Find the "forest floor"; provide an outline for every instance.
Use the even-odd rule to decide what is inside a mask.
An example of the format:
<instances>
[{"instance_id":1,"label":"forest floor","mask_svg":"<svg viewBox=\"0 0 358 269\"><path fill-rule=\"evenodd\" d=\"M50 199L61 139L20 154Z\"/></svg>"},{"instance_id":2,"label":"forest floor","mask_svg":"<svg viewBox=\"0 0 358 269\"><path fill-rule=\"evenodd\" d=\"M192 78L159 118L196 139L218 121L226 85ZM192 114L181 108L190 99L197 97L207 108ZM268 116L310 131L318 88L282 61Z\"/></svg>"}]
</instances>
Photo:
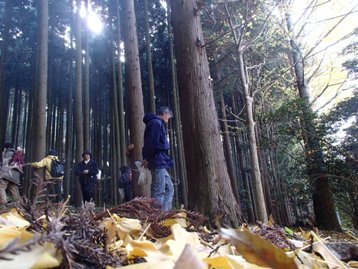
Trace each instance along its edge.
<instances>
[{"instance_id":1,"label":"forest floor","mask_svg":"<svg viewBox=\"0 0 358 269\"><path fill-rule=\"evenodd\" d=\"M243 225L237 229L225 228L211 230L205 226L207 218L195 212L184 210L163 211L156 208L152 199L144 198L137 198L131 201L109 209L95 209L94 204L89 203L79 209L69 207L66 202L59 204L37 201L24 201L19 204L10 204L0 209L0 268L118 268L122 267L130 269L189 269L220 268L224 269L243 268L358 268L358 240L354 230L341 233L297 228L280 227L271 220L267 224Z\"/></svg>"}]
</instances>

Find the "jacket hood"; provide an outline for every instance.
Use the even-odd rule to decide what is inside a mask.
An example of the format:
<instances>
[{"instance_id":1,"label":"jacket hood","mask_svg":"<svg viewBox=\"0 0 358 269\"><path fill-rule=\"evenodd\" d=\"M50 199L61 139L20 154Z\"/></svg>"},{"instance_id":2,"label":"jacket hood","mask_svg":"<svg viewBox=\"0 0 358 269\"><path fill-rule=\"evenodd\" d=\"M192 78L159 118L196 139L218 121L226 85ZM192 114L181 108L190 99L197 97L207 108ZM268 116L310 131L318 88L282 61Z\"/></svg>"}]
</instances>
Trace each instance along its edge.
<instances>
[{"instance_id":1,"label":"jacket hood","mask_svg":"<svg viewBox=\"0 0 358 269\"><path fill-rule=\"evenodd\" d=\"M148 124L151 120L156 119L161 120L161 118L159 118L156 114L152 113L146 113L143 119L143 122L146 124Z\"/></svg>"}]
</instances>

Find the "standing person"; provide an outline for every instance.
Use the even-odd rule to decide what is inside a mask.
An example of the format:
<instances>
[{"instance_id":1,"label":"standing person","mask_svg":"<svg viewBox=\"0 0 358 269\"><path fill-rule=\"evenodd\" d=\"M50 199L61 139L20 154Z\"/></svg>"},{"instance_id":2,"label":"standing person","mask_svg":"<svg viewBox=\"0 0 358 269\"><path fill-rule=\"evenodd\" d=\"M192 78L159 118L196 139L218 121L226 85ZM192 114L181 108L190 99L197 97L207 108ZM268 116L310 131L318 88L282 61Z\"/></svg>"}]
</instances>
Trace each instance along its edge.
<instances>
[{"instance_id":1,"label":"standing person","mask_svg":"<svg viewBox=\"0 0 358 269\"><path fill-rule=\"evenodd\" d=\"M89 150L85 150L82 155L83 159L82 161L78 163L75 169L75 174L80 177L79 178L80 183L83 197L83 202L90 202L91 200L94 202L95 191L97 179L96 176L98 172L98 168L97 163L93 160L92 159L92 155L90 151Z\"/></svg>"},{"instance_id":2,"label":"standing person","mask_svg":"<svg viewBox=\"0 0 358 269\"><path fill-rule=\"evenodd\" d=\"M7 204L6 190L9 190L13 197L14 201L17 201L20 197L18 189L18 185L20 184L20 173L15 166L10 165L14 154L15 154L15 150L12 143L8 142L4 144L4 149L2 155L2 166L0 176L0 204Z\"/></svg>"},{"instance_id":3,"label":"standing person","mask_svg":"<svg viewBox=\"0 0 358 269\"><path fill-rule=\"evenodd\" d=\"M49 195L53 195L54 197L53 201L58 203L62 201L63 185L63 175L61 176L55 176L51 174L53 160L55 160L59 162L58 154L56 150L50 149L45 157L41 160L40 161L31 163L31 166L38 169L41 168L45 168L45 180L47 183L46 187L47 189L47 194Z\"/></svg>"},{"instance_id":4,"label":"standing person","mask_svg":"<svg viewBox=\"0 0 358 269\"><path fill-rule=\"evenodd\" d=\"M143 121L146 125L144 133L144 145L142 150L143 166L150 169L152 176L151 193L151 197L155 199L161 206L163 210L171 210L174 191L173 184L167 169L173 165L173 161L169 155L169 143L167 137L165 125L172 116L172 112L167 106L163 106L158 109L157 115L152 113L148 113L144 116Z\"/></svg>"},{"instance_id":5,"label":"standing person","mask_svg":"<svg viewBox=\"0 0 358 269\"><path fill-rule=\"evenodd\" d=\"M133 199L132 188L132 175L131 168L128 166L122 166L121 168L120 166L121 175L118 181L118 188L122 188L124 191L124 198L125 202L127 202Z\"/></svg>"}]
</instances>

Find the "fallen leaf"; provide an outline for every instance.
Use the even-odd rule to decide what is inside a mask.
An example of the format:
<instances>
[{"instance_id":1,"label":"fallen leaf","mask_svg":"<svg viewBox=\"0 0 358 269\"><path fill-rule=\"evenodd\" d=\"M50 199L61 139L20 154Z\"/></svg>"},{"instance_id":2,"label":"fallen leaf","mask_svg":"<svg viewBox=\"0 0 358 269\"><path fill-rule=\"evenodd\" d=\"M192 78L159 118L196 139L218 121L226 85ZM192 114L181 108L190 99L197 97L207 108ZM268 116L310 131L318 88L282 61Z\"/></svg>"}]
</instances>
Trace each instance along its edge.
<instances>
[{"instance_id":1,"label":"fallen leaf","mask_svg":"<svg viewBox=\"0 0 358 269\"><path fill-rule=\"evenodd\" d=\"M182 253L176 263L174 269L205 269L208 267L203 262L199 260L197 256L195 255L193 250L191 246L187 244L184 249Z\"/></svg>"},{"instance_id":2,"label":"fallen leaf","mask_svg":"<svg viewBox=\"0 0 358 269\"><path fill-rule=\"evenodd\" d=\"M16 254L6 254L5 257L12 260L0 260L0 268L33 269L39 269L52 268L60 266L62 258L56 250L53 245L49 243L45 243L43 246L38 244L34 246L28 251L23 251Z\"/></svg>"},{"instance_id":3,"label":"fallen leaf","mask_svg":"<svg viewBox=\"0 0 358 269\"><path fill-rule=\"evenodd\" d=\"M325 246L321 239L313 232L311 232L311 233L316 241L314 245L313 243L313 250L322 256L329 269L340 268L348 268L345 264L338 259L327 246Z\"/></svg>"},{"instance_id":4,"label":"fallen leaf","mask_svg":"<svg viewBox=\"0 0 358 269\"><path fill-rule=\"evenodd\" d=\"M243 256L248 262L264 267L269 267L277 269L296 269L297 266L292 258L288 257L284 251L278 248L271 243L263 239L259 236L248 231L249 230L240 231L232 229L226 229L222 228L221 233L223 237L229 240L236 248L239 254Z\"/></svg>"}]
</instances>

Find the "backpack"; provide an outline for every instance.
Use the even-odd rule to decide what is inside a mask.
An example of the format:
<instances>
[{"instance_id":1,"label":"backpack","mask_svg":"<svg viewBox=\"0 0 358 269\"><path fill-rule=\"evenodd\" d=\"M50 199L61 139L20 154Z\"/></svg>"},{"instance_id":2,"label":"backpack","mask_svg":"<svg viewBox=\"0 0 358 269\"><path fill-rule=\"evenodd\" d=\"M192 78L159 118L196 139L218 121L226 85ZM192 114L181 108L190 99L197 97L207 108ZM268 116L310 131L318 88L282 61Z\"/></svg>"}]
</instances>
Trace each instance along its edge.
<instances>
[{"instance_id":1,"label":"backpack","mask_svg":"<svg viewBox=\"0 0 358 269\"><path fill-rule=\"evenodd\" d=\"M65 169L64 164L60 161L56 159L53 159L51 162L50 176L55 177L55 178L64 176Z\"/></svg>"}]
</instances>

